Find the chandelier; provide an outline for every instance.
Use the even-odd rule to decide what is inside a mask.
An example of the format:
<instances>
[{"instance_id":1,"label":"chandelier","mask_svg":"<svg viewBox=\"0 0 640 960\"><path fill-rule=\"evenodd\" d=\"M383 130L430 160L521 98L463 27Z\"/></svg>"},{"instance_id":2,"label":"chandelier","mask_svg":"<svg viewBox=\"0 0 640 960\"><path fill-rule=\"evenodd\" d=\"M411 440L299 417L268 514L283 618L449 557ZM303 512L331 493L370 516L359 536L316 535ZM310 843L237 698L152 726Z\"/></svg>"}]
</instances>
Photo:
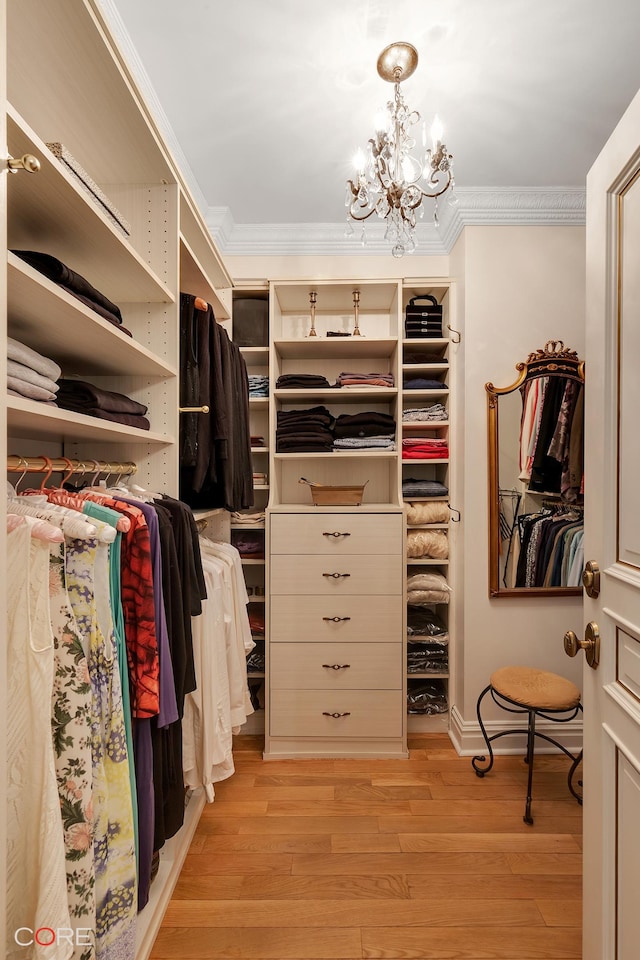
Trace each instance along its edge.
<instances>
[{"instance_id":1,"label":"chandelier","mask_svg":"<svg viewBox=\"0 0 640 960\"><path fill-rule=\"evenodd\" d=\"M423 199L434 199L434 224L438 226L437 199L451 187L450 202L456 202L453 192L454 182L452 156L442 141L443 129L437 115L431 129L432 147L426 147L426 128L422 125L422 149L412 156L417 141L410 131L421 119L420 114L407 106L400 88L401 83L413 74L418 62L418 53L410 43L396 42L386 47L379 56L377 63L378 74L385 80L394 84L394 100L387 103L386 110L376 122L376 134L368 142L366 153L359 149L354 160L356 174L353 180L348 180L346 198L348 233L352 233L350 219L363 223L362 240L366 242L364 222L375 213L387 223L385 239L392 243L392 254L397 258L416 249L415 231L416 221L424 215Z\"/></svg>"}]
</instances>

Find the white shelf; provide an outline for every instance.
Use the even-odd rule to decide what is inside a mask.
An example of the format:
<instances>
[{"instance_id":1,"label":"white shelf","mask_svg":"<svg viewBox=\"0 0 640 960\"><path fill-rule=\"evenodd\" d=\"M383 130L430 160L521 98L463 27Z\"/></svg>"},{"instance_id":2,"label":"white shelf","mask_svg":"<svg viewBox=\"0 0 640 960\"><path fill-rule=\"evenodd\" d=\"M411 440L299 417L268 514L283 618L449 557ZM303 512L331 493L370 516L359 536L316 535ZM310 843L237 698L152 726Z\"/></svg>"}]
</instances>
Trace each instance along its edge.
<instances>
[{"instance_id":1,"label":"white shelf","mask_svg":"<svg viewBox=\"0 0 640 960\"><path fill-rule=\"evenodd\" d=\"M401 421L401 426L403 431L407 430L424 431L431 431L435 429L448 428L450 425L449 421L424 421L417 422Z\"/></svg>"},{"instance_id":2,"label":"white shelf","mask_svg":"<svg viewBox=\"0 0 640 960\"><path fill-rule=\"evenodd\" d=\"M147 431L49 406L37 401L7 396L7 418L8 432L10 437L61 442L82 440L95 442L132 443L162 445L174 444L176 438L152 431Z\"/></svg>"},{"instance_id":3,"label":"white shelf","mask_svg":"<svg viewBox=\"0 0 640 960\"><path fill-rule=\"evenodd\" d=\"M247 347L241 346L239 349L245 359L247 366L264 366L268 365L269 359L269 346L261 346Z\"/></svg>"},{"instance_id":4,"label":"white shelf","mask_svg":"<svg viewBox=\"0 0 640 960\"><path fill-rule=\"evenodd\" d=\"M403 404L412 399L424 400L441 398L449 396L449 389L443 386L442 389L421 390L413 389L404 389L402 397Z\"/></svg>"},{"instance_id":5,"label":"white shelf","mask_svg":"<svg viewBox=\"0 0 640 960\"><path fill-rule=\"evenodd\" d=\"M403 509L401 505L396 504L367 502L357 506L352 505L348 506L319 506L311 504L303 504L296 502L294 503L282 503L271 507L271 512L286 513L346 513L360 512L367 513L401 513Z\"/></svg>"},{"instance_id":6,"label":"white shelf","mask_svg":"<svg viewBox=\"0 0 640 960\"><path fill-rule=\"evenodd\" d=\"M448 671L440 672L435 671L419 672L411 672L407 671L407 679L449 679L449 675ZM429 638L424 638L427 643Z\"/></svg>"},{"instance_id":7,"label":"white shelf","mask_svg":"<svg viewBox=\"0 0 640 960\"><path fill-rule=\"evenodd\" d=\"M241 562L243 566L264 566L266 561L263 559L246 559L241 557Z\"/></svg>"},{"instance_id":8,"label":"white shelf","mask_svg":"<svg viewBox=\"0 0 640 960\"><path fill-rule=\"evenodd\" d=\"M376 389L368 388L351 387L347 388L287 389L274 389L274 397L282 402L308 402L323 401L339 403L361 403L364 398L373 402L387 402L393 400L398 394L397 388L385 388L381 387Z\"/></svg>"},{"instance_id":9,"label":"white shelf","mask_svg":"<svg viewBox=\"0 0 640 960\"><path fill-rule=\"evenodd\" d=\"M429 524L425 523L423 524L407 524L407 530L434 529L448 530L450 524L446 523L437 523Z\"/></svg>"},{"instance_id":10,"label":"white shelf","mask_svg":"<svg viewBox=\"0 0 640 960\"><path fill-rule=\"evenodd\" d=\"M86 279L116 304L140 302L174 302L175 298L169 288L153 271L133 247L127 237L118 230L101 210L77 184L75 180L10 105L7 116L7 133L9 150L12 155L34 154L40 161L41 166L38 174L12 176L7 184L8 202L8 248L33 250L33 237L39 237L38 250L55 256Z\"/></svg>"},{"instance_id":11,"label":"white shelf","mask_svg":"<svg viewBox=\"0 0 640 960\"><path fill-rule=\"evenodd\" d=\"M264 397L257 398L253 397L249 397L249 401L250 407L263 408L268 408L269 404L269 397L263 398Z\"/></svg>"},{"instance_id":12,"label":"white shelf","mask_svg":"<svg viewBox=\"0 0 640 960\"><path fill-rule=\"evenodd\" d=\"M391 358L397 348L397 340L393 338L339 337L329 338L318 337L301 339L276 339L273 344L276 354L285 359L330 359L371 357L372 358Z\"/></svg>"},{"instance_id":13,"label":"white shelf","mask_svg":"<svg viewBox=\"0 0 640 960\"><path fill-rule=\"evenodd\" d=\"M61 141L104 190L107 184L176 182L168 154L149 120L140 98L113 53L108 40L95 18L94 5L65 0L42 4L41 0L21 0L7 5L7 78L9 98L34 128L47 132L47 139Z\"/></svg>"},{"instance_id":14,"label":"white shelf","mask_svg":"<svg viewBox=\"0 0 640 960\"><path fill-rule=\"evenodd\" d=\"M407 558L406 561L407 565L416 566L448 566L450 560L446 559L422 558Z\"/></svg>"},{"instance_id":15,"label":"white shelf","mask_svg":"<svg viewBox=\"0 0 640 960\"><path fill-rule=\"evenodd\" d=\"M435 362L402 363L402 369L404 373L413 373L417 375L428 372L445 372L449 370L449 363L445 361L439 362Z\"/></svg>"},{"instance_id":16,"label":"white shelf","mask_svg":"<svg viewBox=\"0 0 640 960\"><path fill-rule=\"evenodd\" d=\"M265 530L265 521L261 522L248 524L238 523L230 523L230 530L240 530L244 531L253 530Z\"/></svg>"},{"instance_id":17,"label":"white shelf","mask_svg":"<svg viewBox=\"0 0 640 960\"><path fill-rule=\"evenodd\" d=\"M230 312L226 304L221 298L210 280L206 270L184 236L180 234L180 291L200 297L209 303L213 310L216 321L224 320L229 318Z\"/></svg>"},{"instance_id":18,"label":"white shelf","mask_svg":"<svg viewBox=\"0 0 640 960\"><path fill-rule=\"evenodd\" d=\"M349 315L350 323L353 324L353 291L357 288L360 293L360 316L368 312L389 313L394 309L398 292L398 281L364 280L355 284L351 281L296 281L274 284L276 297L282 314L294 314L309 317L309 295L313 290L317 293L316 316L329 315ZM355 339L367 340L366 336ZM334 338L338 340L345 340L349 338ZM309 338L315 340L321 338Z\"/></svg>"},{"instance_id":19,"label":"white shelf","mask_svg":"<svg viewBox=\"0 0 640 960\"><path fill-rule=\"evenodd\" d=\"M63 369L63 374L136 375L165 378L178 376L175 368L111 324L71 295L10 252L8 258L8 334L39 352L56 360ZM62 335L71 326L73 336Z\"/></svg>"},{"instance_id":20,"label":"white shelf","mask_svg":"<svg viewBox=\"0 0 640 960\"><path fill-rule=\"evenodd\" d=\"M391 451L373 449L369 450L359 450L351 451L339 450L323 452L287 452L274 454L274 458L283 460L310 459L328 459L333 461L337 461L341 459L381 459L385 460L396 459L398 455L397 450Z\"/></svg>"},{"instance_id":21,"label":"white shelf","mask_svg":"<svg viewBox=\"0 0 640 960\"><path fill-rule=\"evenodd\" d=\"M425 464L449 464L449 458L410 458L406 459L402 458L402 462L403 466L405 465L418 464L424 465Z\"/></svg>"},{"instance_id":22,"label":"white shelf","mask_svg":"<svg viewBox=\"0 0 640 960\"><path fill-rule=\"evenodd\" d=\"M179 211L180 223L180 239L188 249L191 256L216 294L226 317L230 317L232 279L211 236L210 232L202 216L193 203L184 186L180 193Z\"/></svg>"},{"instance_id":23,"label":"white shelf","mask_svg":"<svg viewBox=\"0 0 640 960\"><path fill-rule=\"evenodd\" d=\"M267 446L263 446L259 447L251 447L251 453L254 454L263 454L268 453L270 448Z\"/></svg>"}]
</instances>

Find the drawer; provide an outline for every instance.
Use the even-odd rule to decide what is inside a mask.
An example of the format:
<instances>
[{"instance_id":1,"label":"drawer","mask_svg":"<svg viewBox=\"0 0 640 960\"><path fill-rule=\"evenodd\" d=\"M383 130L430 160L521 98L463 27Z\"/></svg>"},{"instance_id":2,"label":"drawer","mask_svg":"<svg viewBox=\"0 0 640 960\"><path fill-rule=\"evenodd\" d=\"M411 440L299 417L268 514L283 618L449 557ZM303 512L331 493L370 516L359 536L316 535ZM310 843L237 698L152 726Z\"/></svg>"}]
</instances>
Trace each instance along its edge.
<instances>
[{"instance_id":1,"label":"drawer","mask_svg":"<svg viewBox=\"0 0 640 960\"><path fill-rule=\"evenodd\" d=\"M349 690L341 691L305 691L284 690L271 693L270 736L275 737L310 737L327 739L352 738L402 737L404 704L401 690L363 691ZM341 715L337 717L325 715L334 713Z\"/></svg>"},{"instance_id":2,"label":"drawer","mask_svg":"<svg viewBox=\"0 0 640 960\"><path fill-rule=\"evenodd\" d=\"M355 689L396 690L402 687L402 645L398 643L355 644L337 643L307 643L303 645L292 643L273 644L270 648L270 679L271 690L340 690Z\"/></svg>"},{"instance_id":3,"label":"drawer","mask_svg":"<svg viewBox=\"0 0 640 960\"><path fill-rule=\"evenodd\" d=\"M270 631L270 643L347 642L375 643L386 642L402 642L403 605L401 596L335 596L331 597L284 595L271 596Z\"/></svg>"},{"instance_id":4,"label":"drawer","mask_svg":"<svg viewBox=\"0 0 640 960\"><path fill-rule=\"evenodd\" d=\"M277 554L270 558L270 595L315 595L329 596L354 595L385 595L402 594L403 559L398 556L355 556L347 554L337 557L289 555Z\"/></svg>"},{"instance_id":5,"label":"drawer","mask_svg":"<svg viewBox=\"0 0 640 960\"><path fill-rule=\"evenodd\" d=\"M311 515L306 514L274 514L271 518L271 554L322 554L327 555L358 554L375 555L403 553L403 518L401 514L351 514L347 513Z\"/></svg>"}]
</instances>

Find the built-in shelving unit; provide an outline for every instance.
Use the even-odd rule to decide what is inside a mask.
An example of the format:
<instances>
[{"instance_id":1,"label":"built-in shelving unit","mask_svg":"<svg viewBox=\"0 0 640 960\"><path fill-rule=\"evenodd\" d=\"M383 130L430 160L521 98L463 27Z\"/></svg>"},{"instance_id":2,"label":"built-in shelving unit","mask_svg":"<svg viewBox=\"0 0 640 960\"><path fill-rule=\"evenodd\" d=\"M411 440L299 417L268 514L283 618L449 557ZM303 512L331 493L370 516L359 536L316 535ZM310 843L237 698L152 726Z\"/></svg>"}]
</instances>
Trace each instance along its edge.
<instances>
[{"instance_id":1,"label":"built-in shelving unit","mask_svg":"<svg viewBox=\"0 0 640 960\"><path fill-rule=\"evenodd\" d=\"M109 27L107 6L96 0L58 0L54 5L36 0L7 0L6 60L8 97L3 103L9 153L14 157L31 154L41 166L35 175L23 171L3 177L8 252L3 253L7 295L7 334L60 363L64 377L76 377L128 396L148 406L149 431L78 414L19 397L0 398L9 454L136 462L138 483L146 488L178 495L179 371L179 295L183 290L208 300L223 323L231 314L231 278L181 173L162 138ZM138 960L146 960L205 800L198 791L190 797L184 828L162 850L160 867L149 902L138 918ZM52 255L89 281L122 310L123 328L116 327L11 252L25 249ZM130 226L123 229L46 144L61 143ZM212 517L217 511L200 511L201 516Z\"/></svg>"}]
</instances>

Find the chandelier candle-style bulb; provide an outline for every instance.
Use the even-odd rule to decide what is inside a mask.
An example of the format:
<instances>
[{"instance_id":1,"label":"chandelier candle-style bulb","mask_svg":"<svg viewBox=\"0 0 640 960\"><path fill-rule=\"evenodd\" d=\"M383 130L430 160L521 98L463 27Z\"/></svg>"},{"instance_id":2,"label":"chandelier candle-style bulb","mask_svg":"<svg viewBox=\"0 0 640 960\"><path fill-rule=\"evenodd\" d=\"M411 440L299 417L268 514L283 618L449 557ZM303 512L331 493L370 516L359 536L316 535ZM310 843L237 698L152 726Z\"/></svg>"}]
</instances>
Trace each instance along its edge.
<instances>
[{"instance_id":1,"label":"chandelier candle-style bulb","mask_svg":"<svg viewBox=\"0 0 640 960\"><path fill-rule=\"evenodd\" d=\"M316 337L317 335L315 327L315 318L317 295L317 291L311 291L309 295L310 307L310 329L307 337Z\"/></svg>"},{"instance_id":2,"label":"chandelier candle-style bulb","mask_svg":"<svg viewBox=\"0 0 640 960\"><path fill-rule=\"evenodd\" d=\"M354 327L353 336L361 336L361 332L359 326L359 312L360 290L354 290L353 293L354 317Z\"/></svg>"},{"instance_id":3,"label":"chandelier candle-style bulb","mask_svg":"<svg viewBox=\"0 0 640 960\"><path fill-rule=\"evenodd\" d=\"M416 249L415 231L417 218L423 215L425 198L435 200L454 185L452 158L443 140L443 125L436 115L430 130L432 145L426 148L426 128L422 123L422 137L414 138L411 127L421 122L420 113L407 107L400 84L412 75L418 64L417 50L409 43L397 42L386 47L378 57L377 68L382 79L394 84L394 99L387 104L384 118L376 117L376 132L368 142L366 152L358 150L354 162L356 173L353 180L347 180L347 208L350 219L364 222L374 214L388 223L384 238L392 243L392 254L398 258ZM434 203L434 219L436 223L437 203Z\"/></svg>"}]
</instances>

